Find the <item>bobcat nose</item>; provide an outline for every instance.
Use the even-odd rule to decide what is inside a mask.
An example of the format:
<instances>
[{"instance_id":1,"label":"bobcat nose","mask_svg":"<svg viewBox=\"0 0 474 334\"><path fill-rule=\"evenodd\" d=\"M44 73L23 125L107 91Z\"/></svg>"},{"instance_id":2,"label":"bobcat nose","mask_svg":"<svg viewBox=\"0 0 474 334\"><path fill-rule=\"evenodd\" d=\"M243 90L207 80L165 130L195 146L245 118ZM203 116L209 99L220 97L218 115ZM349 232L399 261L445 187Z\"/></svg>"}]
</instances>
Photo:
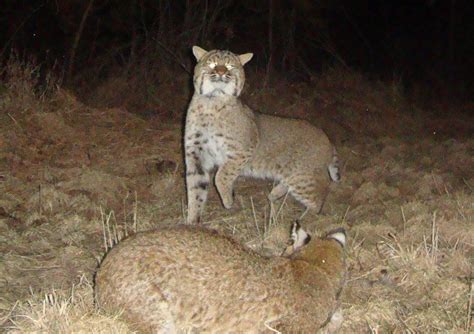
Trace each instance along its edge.
<instances>
[{"instance_id":1,"label":"bobcat nose","mask_svg":"<svg viewBox=\"0 0 474 334\"><path fill-rule=\"evenodd\" d=\"M227 72L227 70L226 66L220 65L219 65L215 67L215 71L218 75L222 76L223 75Z\"/></svg>"}]
</instances>

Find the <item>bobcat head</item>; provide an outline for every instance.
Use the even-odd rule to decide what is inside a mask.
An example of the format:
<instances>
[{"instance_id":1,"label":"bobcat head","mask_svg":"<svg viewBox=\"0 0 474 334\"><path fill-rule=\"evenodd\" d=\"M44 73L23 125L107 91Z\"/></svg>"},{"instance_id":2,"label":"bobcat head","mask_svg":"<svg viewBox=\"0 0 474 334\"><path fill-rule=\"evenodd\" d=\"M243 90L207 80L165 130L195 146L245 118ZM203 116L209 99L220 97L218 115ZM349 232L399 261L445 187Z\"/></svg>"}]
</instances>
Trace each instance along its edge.
<instances>
[{"instance_id":1,"label":"bobcat head","mask_svg":"<svg viewBox=\"0 0 474 334\"><path fill-rule=\"evenodd\" d=\"M195 68L193 81L196 94L210 96L223 96L221 95L239 96L244 86L245 78L243 67L253 57L252 53L237 55L229 51L217 50L207 51L195 45L192 49L194 55L198 62Z\"/></svg>"}]
</instances>

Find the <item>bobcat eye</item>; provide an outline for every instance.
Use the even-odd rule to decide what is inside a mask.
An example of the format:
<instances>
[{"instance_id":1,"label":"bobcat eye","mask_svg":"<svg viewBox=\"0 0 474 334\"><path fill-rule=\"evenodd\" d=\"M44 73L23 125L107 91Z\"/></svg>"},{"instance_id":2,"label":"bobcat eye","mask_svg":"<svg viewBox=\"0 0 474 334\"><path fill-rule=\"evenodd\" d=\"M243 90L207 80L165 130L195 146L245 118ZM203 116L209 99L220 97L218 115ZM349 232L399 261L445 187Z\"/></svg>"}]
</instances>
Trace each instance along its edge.
<instances>
[{"instance_id":1,"label":"bobcat eye","mask_svg":"<svg viewBox=\"0 0 474 334\"><path fill-rule=\"evenodd\" d=\"M214 62L211 63L210 62L208 66L212 69L214 69L215 68L217 64Z\"/></svg>"},{"instance_id":2,"label":"bobcat eye","mask_svg":"<svg viewBox=\"0 0 474 334\"><path fill-rule=\"evenodd\" d=\"M226 64L225 67L228 68L226 69L230 71L231 70L235 67L234 66L230 64Z\"/></svg>"}]
</instances>

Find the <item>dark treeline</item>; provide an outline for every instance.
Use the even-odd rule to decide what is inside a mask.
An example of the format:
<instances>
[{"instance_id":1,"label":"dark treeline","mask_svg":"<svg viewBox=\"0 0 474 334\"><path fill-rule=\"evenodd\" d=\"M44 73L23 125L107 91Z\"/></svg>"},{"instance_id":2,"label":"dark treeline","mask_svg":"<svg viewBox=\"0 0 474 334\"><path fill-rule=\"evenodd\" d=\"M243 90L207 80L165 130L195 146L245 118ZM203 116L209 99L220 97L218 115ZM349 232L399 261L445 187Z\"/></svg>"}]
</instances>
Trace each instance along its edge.
<instances>
[{"instance_id":1,"label":"dark treeline","mask_svg":"<svg viewBox=\"0 0 474 334\"><path fill-rule=\"evenodd\" d=\"M259 66L268 72L277 71L300 79L318 72L324 65L335 64L363 71L373 76L386 79L400 78L409 88L411 82L424 83L460 97L473 96L474 50L474 2L470 0L417 0L413 1L327 0L266 0L180 0L3 0L0 10L0 51L3 58L7 57L13 48L22 55L35 56L41 64L56 65L67 80L86 68L107 68L108 64L130 64L144 57L153 58L188 69L193 68L189 48L195 44L208 48L228 48L236 52L255 52L252 66Z\"/></svg>"}]
</instances>

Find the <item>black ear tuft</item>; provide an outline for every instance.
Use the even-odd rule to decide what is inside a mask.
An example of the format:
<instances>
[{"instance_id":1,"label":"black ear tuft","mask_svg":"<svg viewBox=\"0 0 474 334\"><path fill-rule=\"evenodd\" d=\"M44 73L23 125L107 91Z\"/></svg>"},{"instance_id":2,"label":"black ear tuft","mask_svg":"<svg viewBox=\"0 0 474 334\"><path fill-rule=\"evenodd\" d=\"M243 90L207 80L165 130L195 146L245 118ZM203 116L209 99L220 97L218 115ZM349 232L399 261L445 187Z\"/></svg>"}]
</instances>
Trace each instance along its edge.
<instances>
[{"instance_id":1,"label":"black ear tuft","mask_svg":"<svg viewBox=\"0 0 474 334\"><path fill-rule=\"evenodd\" d=\"M297 234L299 229L301 228L301 224L300 224L299 220L295 220L290 226L290 243L291 245L294 244L297 238Z\"/></svg>"},{"instance_id":2,"label":"black ear tuft","mask_svg":"<svg viewBox=\"0 0 474 334\"><path fill-rule=\"evenodd\" d=\"M290 237L294 251L304 246L310 242L311 238L311 236L305 231L301 227L301 223L297 220L291 225Z\"/></svg>"},{"instance_id":3,"label":"black ear tuft","mask_svg":"<svg viewBox=\"0 0 474 334\"><path fill-rule=\"evenodd\" d=\"M342 227L340 227L330 231L327 233L325 238L328 239L332 239L336 241L344 248L346 244L346 240L347 238L345 229Z\"/></svg>"}]
</instances>

